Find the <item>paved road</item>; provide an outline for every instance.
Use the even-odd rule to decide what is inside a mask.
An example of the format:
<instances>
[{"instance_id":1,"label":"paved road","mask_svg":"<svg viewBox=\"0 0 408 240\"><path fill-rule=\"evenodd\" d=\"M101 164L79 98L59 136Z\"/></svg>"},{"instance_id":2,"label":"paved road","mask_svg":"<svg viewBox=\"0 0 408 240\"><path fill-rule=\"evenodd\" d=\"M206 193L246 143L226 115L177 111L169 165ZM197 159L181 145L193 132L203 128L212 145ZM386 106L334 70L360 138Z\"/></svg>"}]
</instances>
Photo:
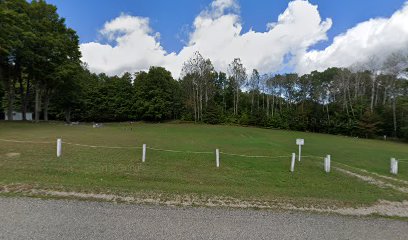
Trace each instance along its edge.
<instances>
[{"instance_id":1,"label":"paved road","mask_svg":"<svg viewBox=\"0 0 408 240\"><path fill-rule=\"evenodd\" d=\"M384 219L346 217L331 215L324 215L296 212L240 210L151 206L58 200L45 200L25 198L0 198L0 239L178 239L321 239L408 239L408 222Z\"/></svg>"}]
</instances>

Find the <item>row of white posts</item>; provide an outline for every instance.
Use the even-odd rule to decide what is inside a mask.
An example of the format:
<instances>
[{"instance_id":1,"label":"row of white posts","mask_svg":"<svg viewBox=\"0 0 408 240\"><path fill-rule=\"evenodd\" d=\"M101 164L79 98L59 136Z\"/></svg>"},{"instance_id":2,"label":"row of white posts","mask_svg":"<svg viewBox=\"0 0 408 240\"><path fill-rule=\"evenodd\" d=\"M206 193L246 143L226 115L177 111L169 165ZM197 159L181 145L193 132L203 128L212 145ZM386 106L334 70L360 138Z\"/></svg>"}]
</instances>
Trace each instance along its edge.
<instances>
[{"instance_id":1,"label":"row of white posts","mask_svg":"<svg viewBox=\"0 0 408 240\"><path fill-rule=\"evenodd\" d=\"M390 171L391 174L398 174L398 162L395 158L391 158ZM326 173L329 173L331 168L331 157L332 156L328 155L324 158L324 169ZM62 153L62 139L58 138L60 139L57 139L57 157L61 157ZM294 172L295 165L296 155L297 154L293 153L292 154L290 169L291 172ZM220 153L219 149L216 149L215 153L216 157L216 167L219 168L220 166ZM146 144L143 144L142 151L142 162L146 162L146 151L147 147ZM301 147L304 143L303 138L302 140L297 142L299 146L299 156L298 160L300 161Z\"/></svg>"},{"instance_id":2,"label":"row of white posts","mask_svg":"<svg viewBox=\"0 0 408 240\"><path fill-rule=\"evenodd\" d=\"M61 157L62 155L62 139L58 138L60 139L57 139L57 157ZM142 162L145 162L146 160L146 156L147 146L148 145L144 144L142 146ZM216 167L218 168L220 165L220 153L219 149L216 149L215 154L216 152Z\"/></svg>"},{"instance_id":3,"label":"row of white posts","mask_svg":"<svg viewBox=\"0 0 408 240\"><path fill-rule=\"evenodd\" d=\"M330 172L331 164L331 157L332 156L328 155L324 158L324 169L326 173L329 173ZM292 153L291 163L290 170L292 172L294 172L295 163L296 159L296 154L294 153ZM300 157L299 160L300 162Z\"/></svg>"}]
</instances>

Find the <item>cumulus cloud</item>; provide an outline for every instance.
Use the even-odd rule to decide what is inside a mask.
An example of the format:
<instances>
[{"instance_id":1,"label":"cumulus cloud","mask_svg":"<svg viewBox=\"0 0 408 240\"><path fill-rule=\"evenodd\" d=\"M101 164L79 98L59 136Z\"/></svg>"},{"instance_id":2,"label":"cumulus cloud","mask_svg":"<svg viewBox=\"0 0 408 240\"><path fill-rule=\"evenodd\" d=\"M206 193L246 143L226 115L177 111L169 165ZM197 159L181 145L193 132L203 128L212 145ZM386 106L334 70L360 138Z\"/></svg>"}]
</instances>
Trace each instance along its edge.
<instances>
[{"instance_id":1,"label":"cumulus cloud","mask_svg":"<svg viewBox=\"0 0 408 240\"><path fill-rule=\"evenodd\" d=\"M165 62L164 56L167 54L158 41L158 33L154 33L150 27L148 18L137 17L125 15L121 15L113 20L106 23L100 33L103 38L114 42L111 44L104 44L96 42L81 44L80 49L83 56L83 61L89 65L90 70L99 73L104 72L110 75L121 74L127 71L131 72L148 69L152 65L163 65Z\"/></svg>"},{"instance_id":2,"label":"cumulus cloud","mask_svg":"<svg viewBox=\"0 0 408 240\"><path fill-rule=\"evenodd\" d=\"M389 18L376 18L361 23L334 38L333 43L323 50L309 50L312 46L321 41L327 40L327 32L332 26L331 19L321 19L317 6L303 0L296 0L289 2L287 9L279 16L276 22L266 23L266 30L262 32L251 30L243 32L239 13L240 7L235 0L214 0L208 7L198 14L194 21L192 30L188 35L188 39L180 52L167 53L160 43L160 34L151 29L148 18L123 14L116 18L106 23L100 31L101 37L108 43L92 42L81 44L80 48L83 55L83 61L87 63L91 71L98 73L102 72L112 75L146 70L151 66L162 66L171 71L174 77L179 77L183 63L197 50L205 57L210 59L217 70L226 71L229 63L235 58L240 57L247 70L257 69L263 73L278 71L289 65L301 74L316 70L323 70L329 67L347 67L357 62L365 62L373 56L383 59L393 52L408 49L408 3Z\"/></svg>"},{"instance_id":3,"label":"cumulus cloud","mask_svg":"<svg viewBox=\"0 0 408 240\"><path fill-rule=\"evenodd\" d=\"M90 70L98 73L103 72L111 75L120 74L126 71L133 72L148 69L149 66L163 66L170 70L175 77L179 77L183 62L193 55L194 51L199 51L204 56L211 59L216 69L226 71L228 64L235 58L239 57L249 71L255 68L262 72L269 72L281 69L285 64L285 56L297 56L305 53L307 49L320 41L327 39L326 33L332 24L331 19L322 20L316 6L304 0L296 0L289 3L287 8L278 18L276 22L268 23L265 32L252 31L242 32L242 26L239 14L239 6L235 0L215 0L195 18L188 42L179 53L168 53L161 45L158 36L150 27L148 18L126 15L122 15L105 24L100 33L103 38L110 41L109 43L93 42L85 43L80 46L83 56L83 61L88 63Z\"/></svg>"},{"instance_id":4,"label":"cumulus cloud","mask_svg":"<svg viewBox=\"0 0 408 240\"><path fill-rule=\"evenodd\" d=\"M191 34L188 46L184 47L178 55L182 60L189 56L195 51L200 51L203 56L210 58L217 69L225 70L230 62L235 58L239 57L248 70L255 68L262 72L269 72L278 70L282 68L284 64L285 55L296 55L305 51L309 47L320 41L327 39L326 32L330 28L332 23L331 19L322 20L316 6L312 5L307 1L298 0L290 2L287 8L278 18L277 22L267 24L268 28L266 32L258 32L251 30L242 34L242 26L238 15L234 12L226 13L227 8L223 4L222 14L208 14L208 9L194 20L194 30ZM218 13L222 10L216 8L217 4L212 4L212 8L209 11ZM222 1L225 2L236 3L233 1Z\"/></svg>"},{"instance_id":5,"label":"cumulus cloud","mask_svg":"<svg viewBox=\"0 0 408 240\"><path fill-rule=\"evenodd\" d=\"M408 51L408 2L401 9L397 11L389 18L375 18L358 24L344 33L334 38L333 43L323 50L315 50L306 52L298 56L296 60L296 70L300 73L307 73L314 70L323 70L329 67L348 67L355 63L368 61L373 57L383 60L393 52Z\"/></svg>"}]
</instances>

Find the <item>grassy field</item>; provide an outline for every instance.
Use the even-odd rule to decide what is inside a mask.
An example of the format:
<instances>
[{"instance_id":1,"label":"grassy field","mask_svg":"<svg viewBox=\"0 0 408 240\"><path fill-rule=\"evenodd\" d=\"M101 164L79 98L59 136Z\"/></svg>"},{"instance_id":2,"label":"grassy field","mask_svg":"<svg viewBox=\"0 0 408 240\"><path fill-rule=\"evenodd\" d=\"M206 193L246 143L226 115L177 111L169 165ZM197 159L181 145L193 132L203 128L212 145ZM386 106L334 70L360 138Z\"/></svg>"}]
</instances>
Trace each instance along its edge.
<instances>
[{"instance_id":1,"label":"grassy field","mask_svg":"<svg viewBox=\"0 0 408 240\"><path fill-rule=\"evenodd\" d=\"M221 196L269 201L280 199L301 203L305 202L326 203L351 206L372 203L380 199L395 201L408 200L408 195L390 188L380 188L334 170L328 175L323 170L323 160L318 158L306 158L296 165L294 174L289 172L290 160L289 155L293 152L297 153L296 138L305 138L304 155L323 156L331 154L334 167L341 163L390 177L389 170L389 157L408 158L408 145L401 143L298 132L262 129L247 127L221 126L168 123L164 124L125 123L106 124L101 128L94 128L90 125L67 126L62 123L43 123L37 124L0 122L0 139L10 139L53 143L17 143L0 141L0 185L19 184L35 185L40 188L87 192L131 194L142 192L177 194L196 194L208 196ZM66 142L91 145L118 146L132 146L141 147L145 142L149 147L185 151L213 152L218 147L222 152L249 155L288 156L284 158L248 158L236 156L221 155L221 168L215 168L215 154L201 154L155 151L148 149L146 163L141 162L142 149L117 149L95 148L63 144L63 156L57 159L55 140L60 137ZM408 180L408 164L401 161L398 176L391 176L401 180ZM15 155L9 153L20 153Z\"/></svg>"}]
</instances>

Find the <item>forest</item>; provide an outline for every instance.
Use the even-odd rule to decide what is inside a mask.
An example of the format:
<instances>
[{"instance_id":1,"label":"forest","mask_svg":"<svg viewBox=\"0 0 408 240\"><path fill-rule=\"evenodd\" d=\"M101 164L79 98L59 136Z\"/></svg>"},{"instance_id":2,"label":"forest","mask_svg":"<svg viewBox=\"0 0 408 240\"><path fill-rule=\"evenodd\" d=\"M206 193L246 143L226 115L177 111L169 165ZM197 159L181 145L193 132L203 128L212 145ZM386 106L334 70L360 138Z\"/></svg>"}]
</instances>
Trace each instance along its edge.
<instances>
[{"instance_id":1,"label":"forest","mask_svg":"<svg viewBox=\"0 0 408 240\"><path fill-rule=\"evenodd\" d=\"M12 111L21 112L24 119L27 112L34 112L35 122L54 120L89 122L104 122L137 121L160 122L174 120L213 124L231 124L334 134L368 138L387 137L408 140L408 54L401 52L391 53L387 56L371 56L367 62L350 65L346 68L331 68L302 75L294 73L261 73L254 69L247 69L239 58L232 59L226 72L217 71L210 60L198 52L185 61L180 77L174 78L168 70L159 66L152 66L149 70L113 76L92 73L88 69L86 63L82 62L79 47L79 38L75 31L67 27L64 19L57 14L57 8L43 1L7 0L0 0L0 111L11 118Z\"/></svg>"}]
</instances>

